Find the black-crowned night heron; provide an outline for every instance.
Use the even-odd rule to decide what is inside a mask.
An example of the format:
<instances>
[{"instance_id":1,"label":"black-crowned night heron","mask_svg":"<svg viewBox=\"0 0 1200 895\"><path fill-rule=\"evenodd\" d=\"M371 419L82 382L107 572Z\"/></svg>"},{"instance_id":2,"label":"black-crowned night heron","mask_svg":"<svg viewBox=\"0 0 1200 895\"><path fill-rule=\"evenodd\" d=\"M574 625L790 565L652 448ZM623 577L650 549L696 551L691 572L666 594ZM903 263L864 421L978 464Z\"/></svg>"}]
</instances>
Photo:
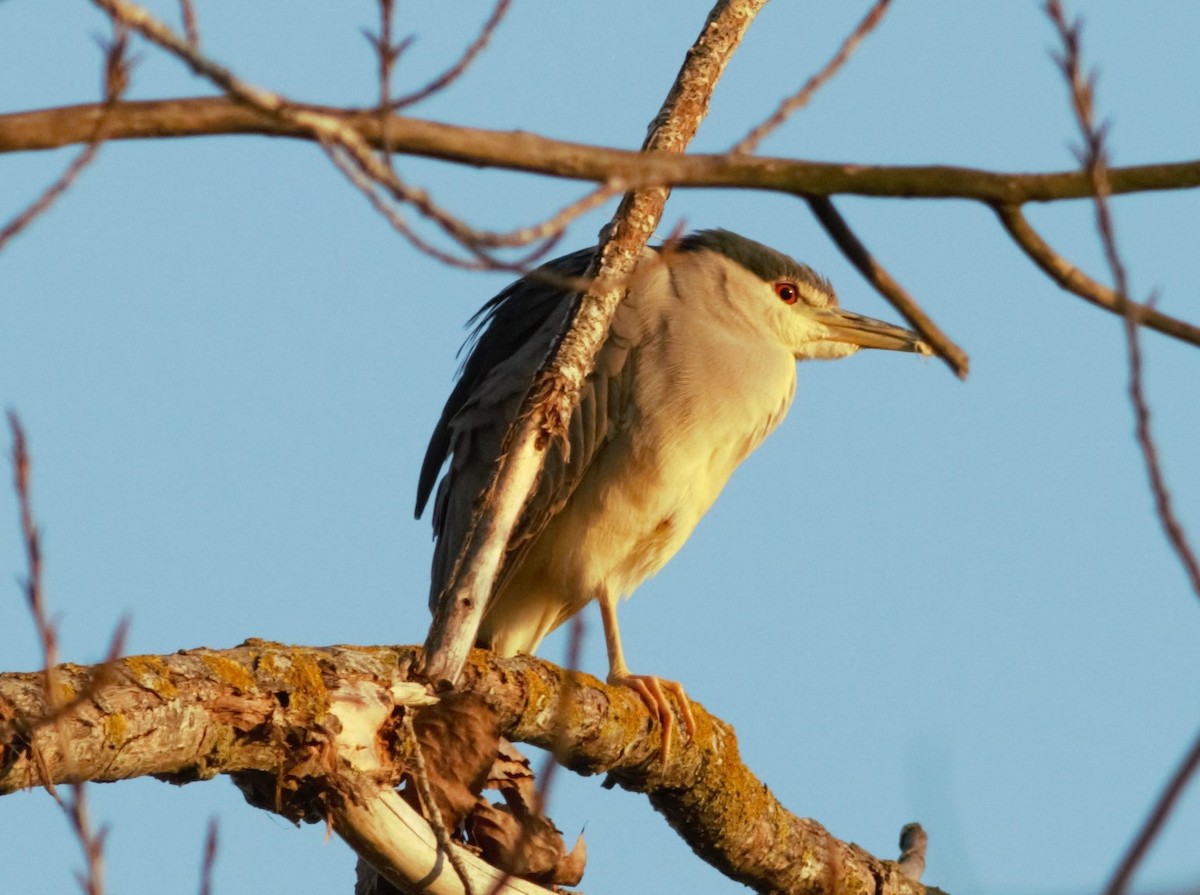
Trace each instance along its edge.
<instances>
[{"instance_id":1,"label":"black-crowned night heron","mask_svg":"<svg viewBox=\"0 0 1200 895\"><path fill-rule=\"evenodd\" d=\"M536 488L509 543L507 556L481 623L478 643L503 655L534 652L544 637L594 600L600 604L609 662L608 682L633 687L663 723L664 748L669 740L672 715L662 688L676 693L689 734L694 724L680 685L627 670L617 623L616 604L676 554L738 466L782 420L794 398L797 360L842 358L864 347L928 353L926 345L911 331L839 309L832 286L808 267L766 246L724 230L707 230L643 253L570 422L566 445L552 445ZM563 279L583 277L596 250L586 249L548 263L542 270L552 276L527 275L496 296L476 316L475 342L432 435L420 476L415 514L420 517L445 459L451 461L438 489L433 515L436 544L432 566L431 607L441 601L476 503L499 456L504 435L577 302L578 294L562 288Z\"/></svg>"}]
</instances>

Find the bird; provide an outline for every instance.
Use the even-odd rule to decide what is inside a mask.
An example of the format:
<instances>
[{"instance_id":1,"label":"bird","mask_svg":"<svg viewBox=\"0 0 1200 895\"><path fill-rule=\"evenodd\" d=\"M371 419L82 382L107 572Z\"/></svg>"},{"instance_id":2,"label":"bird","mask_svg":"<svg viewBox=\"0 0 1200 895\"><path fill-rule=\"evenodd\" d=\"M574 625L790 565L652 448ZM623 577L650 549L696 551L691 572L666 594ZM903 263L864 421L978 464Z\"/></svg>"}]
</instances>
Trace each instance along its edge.
<instances>
[{"instance_id":1,"label":"bird","mask_svg":"<svg viewBox=\"0 0 1200 895\"><path fill-rule=\"evenodd\" d=\"M617 618L617 603L663 567L683 545L739 465L778 426L794 401L797 361L848 357L864 347L930 354L930 347L913 331L841 309L830 281L787 255L725 229L705 229L642 251L563 437L549 446L543 468L513 534L480 624L477 645L503 656L534 652L545 637L593 601L599 604L608 658L608 683L634 689L660 723L665 756L675 722L665 692L675 695L687 736L695 734L695 721L681 684L651 675L631 673L625 660ZM591 247L553 260L508 286L476 312L457 379L432 434L418 480L415 516L421 517L444 465L431 512L435 543L431 573L430 608L442 601L476 506L503 451L505 437L539 371L564 332L582 295L574 287L586 274L598 250Z\"/></svg>"}]
</instances>

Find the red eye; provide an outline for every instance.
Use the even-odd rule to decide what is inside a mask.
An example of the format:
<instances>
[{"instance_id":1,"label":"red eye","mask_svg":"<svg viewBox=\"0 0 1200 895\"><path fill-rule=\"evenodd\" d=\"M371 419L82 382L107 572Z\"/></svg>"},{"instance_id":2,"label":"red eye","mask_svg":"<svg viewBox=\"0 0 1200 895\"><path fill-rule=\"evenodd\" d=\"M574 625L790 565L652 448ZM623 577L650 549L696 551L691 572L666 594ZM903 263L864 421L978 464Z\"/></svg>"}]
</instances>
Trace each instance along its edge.
<instances>
[{"instance_id":1,"label":"red eye","mask_svg":"<svg viewBox=\"0 0 1200 895\"><path fill-rule=\"evenodd\" d=\"M800 296L797 288L793 283L787 282L776 283L774 288L777 295L783 302L789 305L795 304Z\"/></svg>"}]
</instances>

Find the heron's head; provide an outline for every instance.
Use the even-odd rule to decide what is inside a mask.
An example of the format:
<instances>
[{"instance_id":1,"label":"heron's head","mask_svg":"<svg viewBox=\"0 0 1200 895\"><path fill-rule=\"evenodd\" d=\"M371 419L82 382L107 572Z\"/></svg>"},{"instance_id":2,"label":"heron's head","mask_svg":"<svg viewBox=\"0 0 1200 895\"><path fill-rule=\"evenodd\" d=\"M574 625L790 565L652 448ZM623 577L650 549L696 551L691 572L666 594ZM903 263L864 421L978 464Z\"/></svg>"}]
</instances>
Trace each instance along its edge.
<instances>
[{"instance_id":1,"label":"heron's head","mask_svg":"<svg viewBox=\"0 0 1200 895\"><path fill-rule=\"evenodd\" d=\"M739 314L756 321L792 352L796 359L831 359L849 356L863 347L930 354L930 348L915 332L840 308L832 285L812 269L775 250L724 229L697 231L683 238L674 248L681 253L683 276L692 281L689 286L710 296L722 298Z\"/></svg>"}]
</instances>

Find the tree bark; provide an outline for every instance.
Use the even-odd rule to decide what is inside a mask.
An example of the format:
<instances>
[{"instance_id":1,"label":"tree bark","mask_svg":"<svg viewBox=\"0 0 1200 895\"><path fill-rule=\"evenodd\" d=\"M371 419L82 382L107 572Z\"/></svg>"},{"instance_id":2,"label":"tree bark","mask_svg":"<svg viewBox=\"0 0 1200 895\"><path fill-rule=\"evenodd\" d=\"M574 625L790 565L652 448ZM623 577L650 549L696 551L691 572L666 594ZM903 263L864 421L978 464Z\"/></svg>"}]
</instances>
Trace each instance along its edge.
<instances>
[{"instance_id":1,"label":"tree bark","mask_svg":"<svg viewBox=\"0 0 1200 895\"><path fill-rule=\"evenodd\" d=\"M407 753L397 706L418 704L424 699L407 677L420 652L416 647L294 647L254 639L230 650L196 649L165 656L132 656L106 666L61 665L55 670L60 708L56 718L45 695L45 673L0 674L0 794L41 786L88 780L105 783L148 774L177 785L231 774L253 802L297 821L331 820L353 845L355 832L342 826L348 807L370 806L360 787L393 786L406 766ZM857 846L837 840L814 821L790 814L740 760L734 729L693 703L698 732L687 745L673 749L665 764L659 759L660 735L641 700L630 691L528 656L501 660L476 650L466 665L458 690L477 695L495 712L505 737L550 749L563 765L581 774L607 774L609 782L646 795L696 853L724 873L762 892L838 895L845 893L920 895L926 888L904 876L895 862L876 859ZM329 756L351 725L343 706L354 700L383 704L367 742L374 744L378 766L368 770L337 766ZM365 734L357 727L349 745L362 751Z\"/></svg>"}]
</instances>

